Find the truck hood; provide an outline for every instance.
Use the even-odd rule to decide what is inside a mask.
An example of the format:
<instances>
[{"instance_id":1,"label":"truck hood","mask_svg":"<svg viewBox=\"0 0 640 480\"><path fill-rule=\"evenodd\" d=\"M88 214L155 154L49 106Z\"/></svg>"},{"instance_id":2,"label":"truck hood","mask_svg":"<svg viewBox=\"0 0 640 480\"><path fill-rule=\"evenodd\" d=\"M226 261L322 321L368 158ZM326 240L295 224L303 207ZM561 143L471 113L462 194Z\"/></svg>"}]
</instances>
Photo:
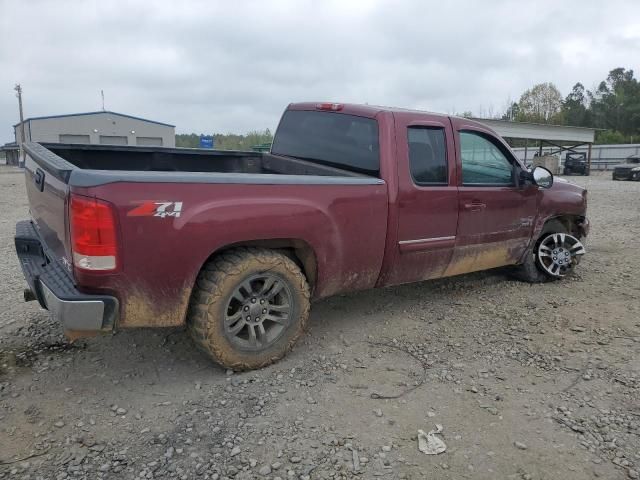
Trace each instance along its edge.
<instances>
[{"instance_id":1,"label":"truck hood","mask_svg":"<svg viewBox=\"0 0 640 480\"><path fill-rule=\"evenodd\" d=\"M586 189L564 178L554 177L554 181L550 191L554 191L573 192L582 195L582 192L586 191Z\"/></svg>"},{"instance_id":2,"label":"truck hood","mask_svg":"<svg viewBox=\"0 0 640 480\"><path fill-rule=\"evenodd\" d=\"M614 165L614 169L621 168L636 168L636 167L640 168L640 163L624 163L626 164L622 164Z\"/></svg>"},{"instance_id":3,"label":"truck hood","mask_svg":"<svg viewBox=\"0 0 640 480\"><path fill-rule=\"evenodd\" d=\"M542 197L541 208L543 212L547 211L554 214L559 214L586 215L587 201L586 189L562 178L555 177L552 187L548 189L541 189L540 192Z\"/></svg>"}]
</instances>

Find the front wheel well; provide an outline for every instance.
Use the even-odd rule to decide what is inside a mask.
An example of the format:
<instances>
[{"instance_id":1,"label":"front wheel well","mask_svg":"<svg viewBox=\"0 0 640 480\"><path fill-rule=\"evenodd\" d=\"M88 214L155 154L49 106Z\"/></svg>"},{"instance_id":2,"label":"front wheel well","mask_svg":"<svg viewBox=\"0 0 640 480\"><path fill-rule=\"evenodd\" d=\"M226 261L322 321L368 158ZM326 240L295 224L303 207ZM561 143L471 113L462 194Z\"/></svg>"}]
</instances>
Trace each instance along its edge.
<instances>
[{"instance_id":1,"label":"front wheel well","mask_svg":"<svg viewBox=\"0 0 640 480\"><path fill-rule=\"evenodd\" d=\"M572 235L578 238L583 238L585 234L581 225L582 225L586 217L578 215L561 215L547 219L544 224L541 231L550 223L555 222L559 223Z\"/></svg>"},{"instance_id":2,"label":"front wheel well","mask_svg":"<svg viewBox=\"0 0 640 480\"><path fill-rule=\"evenodd\" d=\"M564 228L566 232L580 239L584 238L586 235L581 225L585 218L584 216L574 215L558 215L556 216L547 218L539 229L535 229L529 245L522 257L516 265L520 265L526 262L527 256L533 252L542 238L543 233L547 227L554 225L558 225Z\"/></svg>"},{"instance_id":3,"label":"front wheel well","mask_svg":"<svg viewBox=\"0 0 640 480\"><path fill-rule=\"evenodd\" d=\"M263 240L252 240L233 243L225 246L212 253L204 262L203 266L213 258L229 250L242 247L256 247L270 249L279 251L288 257L298 265L302 270L308 282L311 292L315 289L317 277L317 262L315 253L313 249L306 241L298 239L265 239Z\"/></svg>"},{"instance_id":4,"label":"front wheel well","mask_svg":"<svg viewBox=\"0 0 640 480\"><path fill-rule=\"evenodd\" d=\"M584 228L585 217L582 215L559 215L559 216L551 218L545 223L545 225L550 221L555 221L560 222L567 230L570 234L577 238L581 239L587 236Z\"/></svg>"}]
</instances>

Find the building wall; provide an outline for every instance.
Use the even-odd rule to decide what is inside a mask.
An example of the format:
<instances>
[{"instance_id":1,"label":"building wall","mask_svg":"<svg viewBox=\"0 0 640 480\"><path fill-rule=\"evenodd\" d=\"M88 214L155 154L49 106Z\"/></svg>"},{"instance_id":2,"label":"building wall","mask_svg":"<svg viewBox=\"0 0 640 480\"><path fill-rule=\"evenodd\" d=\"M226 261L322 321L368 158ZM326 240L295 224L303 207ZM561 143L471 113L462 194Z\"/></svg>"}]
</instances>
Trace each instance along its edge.
<instances>
[{"instance_id":1,"label":"building wall","mask_svg":"<svg viewBox=\"0 0 640 480\"><path fill-rule=\"evenodd\" d=\"M19 150L15 150L7 151L6 154L6 161L7 165L11 165L18 166L20 162L20 155Z\"/></svg>"},{"instance_id":2,"label":"building wall","mask_svg":"<svg viewBox=\"0 0 640 480\"><path fill-rule=\"evenodd\" d=\"M25 130L27 141L58 143L67 141L83 143L88 139L90 144L113 144L135 146L140 143L148 146L150 139L160 139L163 147L175 147L175 127L145 121L107 112L100 112L93 114L37 119L33 119L26 122ZM16 136L16 142L21 142L20 125L15 128ZM142 138L139 142L138 137Z\"/></svg>"},{"instance_id":3,"label":"building wall","mask_svg":"<svg viewBox=\"0 0 640 480\"><path fill-rule=\"evenodd\" d=\"M7 148L5 145L0 151L0 164L13 165L18 165L20 157L18 148Z\"/></svg>"},{"instance_id":4,"label":"building wall","mask_svg":"<svg viewBox=\"0 0 640 480\"><path fill-rule=\"evenodd\" d=\"M26 141L29 141L29 137L30 133L29 130L30 126L28 121L23 124L19 124L15 126L14 127L14 137L18 146L22 141L22 129L24 126L25 133L25 137Z\"/></svg>"}]
</instances>

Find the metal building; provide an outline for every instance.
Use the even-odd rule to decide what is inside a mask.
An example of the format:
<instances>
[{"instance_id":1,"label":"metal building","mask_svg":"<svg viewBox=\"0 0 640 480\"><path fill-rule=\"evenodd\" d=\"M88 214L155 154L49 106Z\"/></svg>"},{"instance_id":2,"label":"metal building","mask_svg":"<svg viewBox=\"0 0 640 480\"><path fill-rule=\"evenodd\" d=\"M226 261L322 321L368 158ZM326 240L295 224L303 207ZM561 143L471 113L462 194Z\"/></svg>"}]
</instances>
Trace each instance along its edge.
<instances>
[{"instance_id":1,"label":"metal building","mask_svg":"<svg viewBox=\"0 0 640 480\"><path fill-rule=\"evenodd\" d=\"M53 143L108 144L115 145L175 147L175 126L169 124L128 115L109 111L92 112L38 117L25 119L23 124L14 124L15 142L20 145L22 138L22 128L24 128L26 141Z\"/></svg>"},{"instance_id":2,"label":"metal building","mask_svg":"<svg viewBox=\"0 0 640 480\"><path fill-rule=\"evenodd\" d=\"M14 165L18 165L20 157L19 154L19 148L15 142L11 142L13 143L8 143L0 147L0 164Z\"/></svg>"}]
</instances>

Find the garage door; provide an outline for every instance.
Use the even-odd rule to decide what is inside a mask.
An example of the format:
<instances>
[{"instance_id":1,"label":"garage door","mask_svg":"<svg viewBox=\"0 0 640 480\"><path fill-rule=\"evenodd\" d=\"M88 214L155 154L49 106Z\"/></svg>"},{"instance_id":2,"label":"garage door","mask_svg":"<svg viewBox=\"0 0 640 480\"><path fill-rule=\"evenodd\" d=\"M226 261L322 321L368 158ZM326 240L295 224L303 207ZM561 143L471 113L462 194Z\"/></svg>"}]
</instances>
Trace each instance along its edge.
<instances>
[{"instance_id":1,"label":"garage door","mask_svg":"<svg viewBox=\"0 0 640 480\"><path fill-rule=\"evenodd\" d=\"M90 135L62 134L59 134L59 143L80 144L90 144Z\"/></svg>"},{"instance_id":2,"label":"garage door","mask_svg":"<svg viewBox=\"0 0 640 480\"><path fill-rule=\"evenodd\" d=\"M136 145L141 146L162 146L163 144L163 139L160 137L137 137L136 140Z\"/></svg>"},{"instance_id":3,"label":"garage door","mask_svg":"<svg viewBox=\"0 0 640 480\"><path fill-rule=\"evenodd\" d=\"M119 145L127 145L128 143L128 138L125 136L111 136L101 135L100 138L100 144Z\"/></svg>"}]
</instances>

